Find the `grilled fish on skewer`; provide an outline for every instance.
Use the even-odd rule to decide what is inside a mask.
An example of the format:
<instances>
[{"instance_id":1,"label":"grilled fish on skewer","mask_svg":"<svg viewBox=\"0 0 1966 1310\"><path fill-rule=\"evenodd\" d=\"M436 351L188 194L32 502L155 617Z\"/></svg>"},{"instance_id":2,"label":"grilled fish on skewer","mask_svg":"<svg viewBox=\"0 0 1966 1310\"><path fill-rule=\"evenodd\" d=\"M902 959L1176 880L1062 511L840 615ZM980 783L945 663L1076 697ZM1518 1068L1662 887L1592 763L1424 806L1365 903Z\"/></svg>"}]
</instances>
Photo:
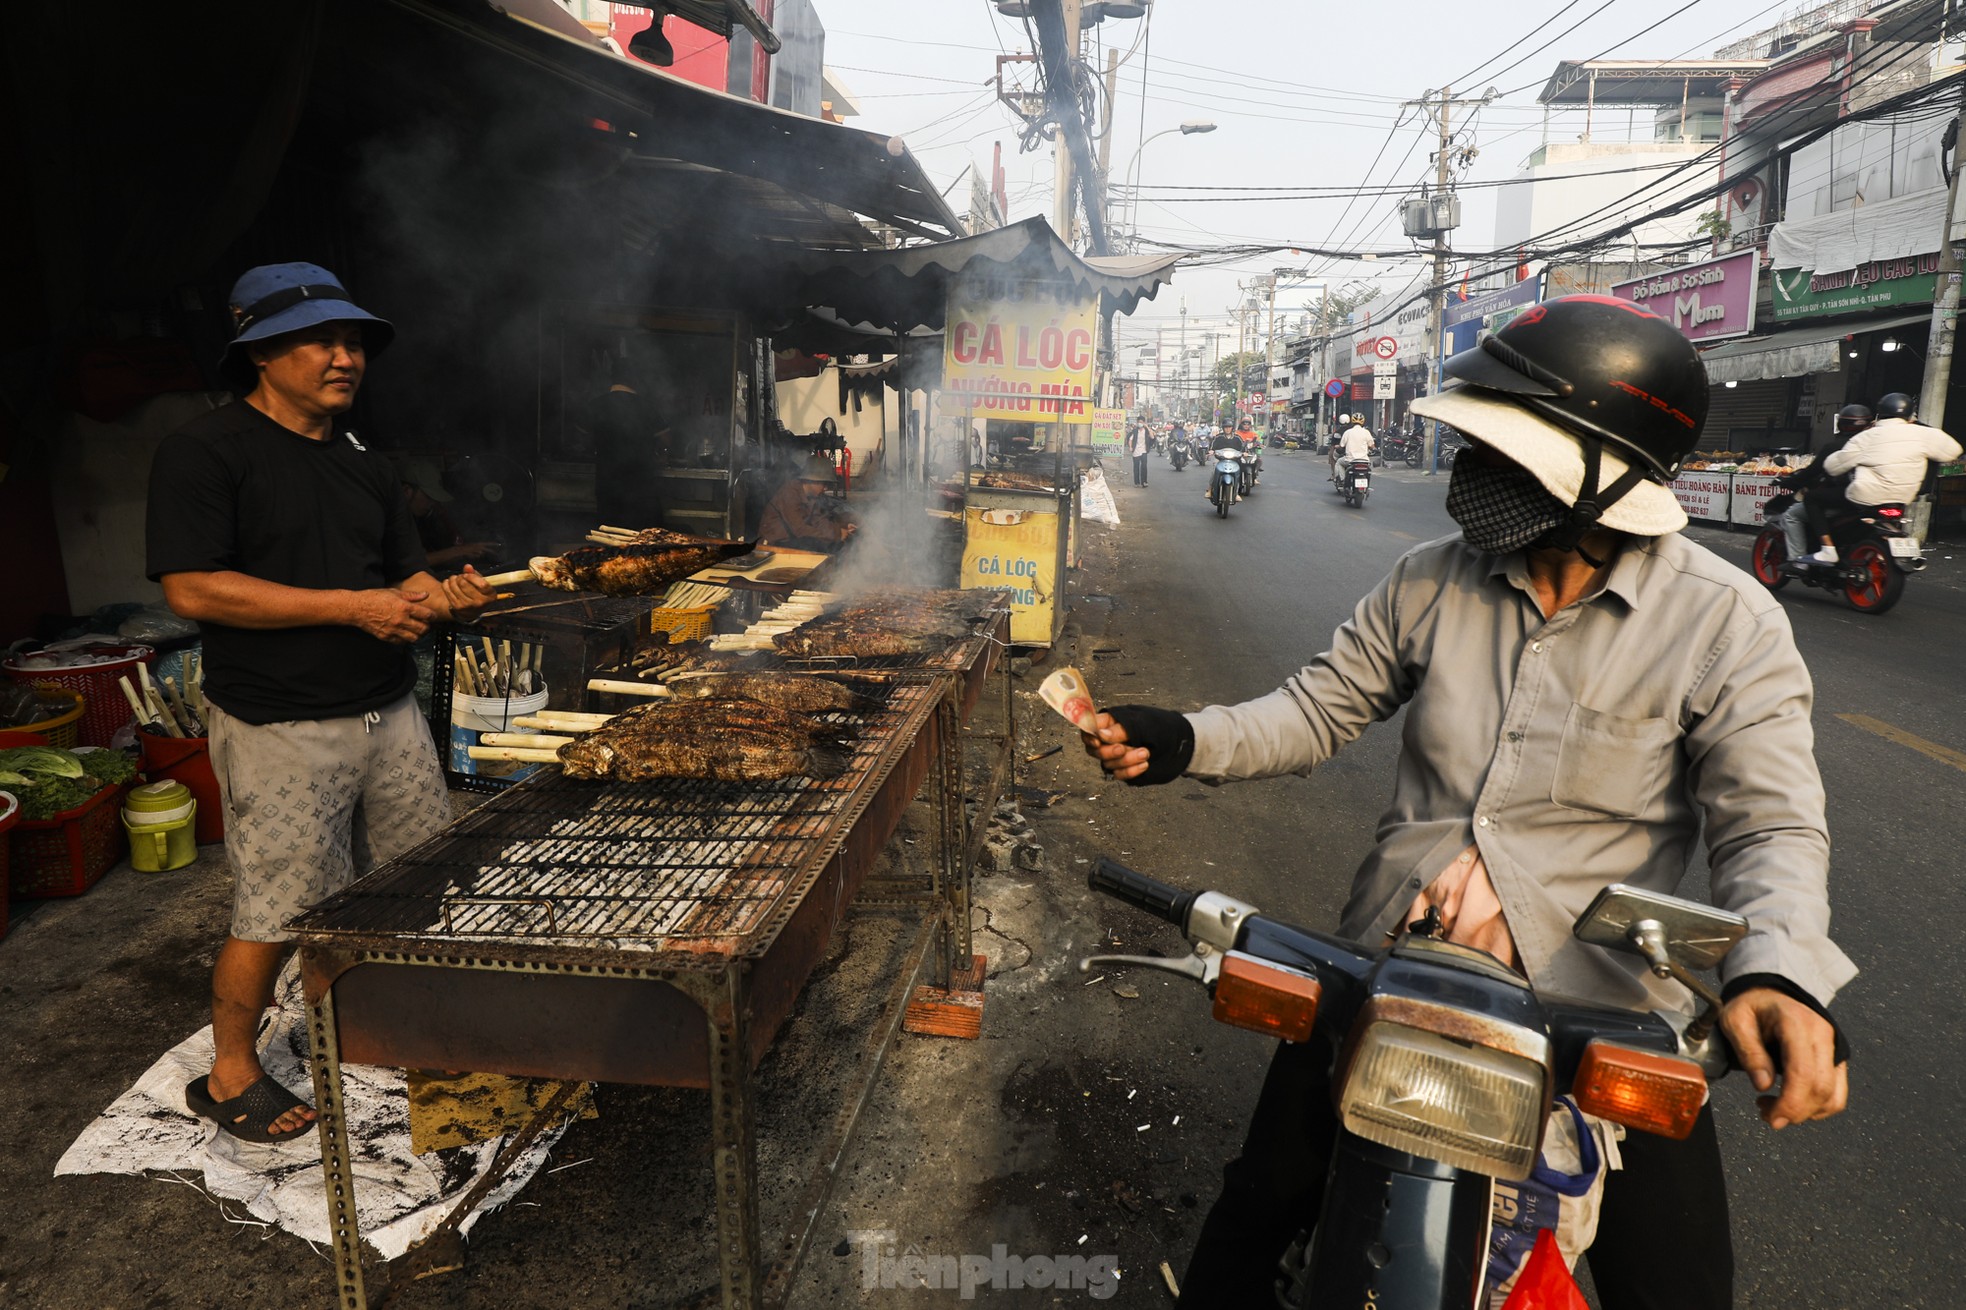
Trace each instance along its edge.
<instances>
[{"instance_id":1,"label":"grilled fish on skewer","mask_svg":"<svg viewBox=\"0 0 1966 1310\"><path fill-rule=\"evenodd\" d=\"M970 634L977 619L978 596L959 590L884 588L867 591L772 639L777 651L798 658L904 656L935 653Z\"/></svg>"},{"instance_id":2,"label":"grilled fish on skewer","mask_svg":"<svg viewBox=\"0 0 1966 1310\"><path fill-rule=\"evenodd\" d=\"M616 596L660 595L675 582L723 560L750 552L755 544L652 530L630 545L588 545L559 556L533 557L526 572L499 575L487 580L495 585L531 577L547 588L571 591L587 591Z\"/></svg>"},{"instance_id":3,"label":"grilled fish on skewer","mask_svg":"<svg viewBox=\"0 0 1966 1310\"><path fill-rule=\"evenodd\" d=\"M833 778L845 770L852 751L838 742L842 730L802 715L738 697L663 701L629 711L559 750L558 757L570 777L632 781L679 777L731 782L767 781L797 777Z\"/></svg>"},{"instance_id":4,"label":"grilled fish on skewer","mask_svg":"<svg viewBox=\"0 0 1966 1310\"><path fill-rule=\"evenodd\" d=\"M667 684L675 697L696 699L742 697L787 710L803 713L839 713L864 717L879 710L880 702L838 681L807 674L742 673L706 673Z\"/></svg>"}]
</instances>

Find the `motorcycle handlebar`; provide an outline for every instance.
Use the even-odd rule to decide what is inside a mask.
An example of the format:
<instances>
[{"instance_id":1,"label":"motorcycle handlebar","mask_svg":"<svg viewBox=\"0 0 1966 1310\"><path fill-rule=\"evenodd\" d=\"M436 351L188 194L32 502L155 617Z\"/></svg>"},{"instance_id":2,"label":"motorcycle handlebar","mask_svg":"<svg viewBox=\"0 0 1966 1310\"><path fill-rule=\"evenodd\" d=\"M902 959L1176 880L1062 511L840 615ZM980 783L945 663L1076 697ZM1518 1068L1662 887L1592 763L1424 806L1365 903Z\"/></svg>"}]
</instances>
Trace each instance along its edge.
<instances>
[{"instance_id":1,"label":"motorcycle handlebar","mask_svg":"<svg viewBox=\"0 0 1966 1310\"><path fill-rule=\"evenodd\" d=\"M1184 890L1135 871L1103 856L1088 874L1088 885L1092 890L1106 894L1186 930L1189 913L1198 893Z\"/></svg>"}]
</instances>

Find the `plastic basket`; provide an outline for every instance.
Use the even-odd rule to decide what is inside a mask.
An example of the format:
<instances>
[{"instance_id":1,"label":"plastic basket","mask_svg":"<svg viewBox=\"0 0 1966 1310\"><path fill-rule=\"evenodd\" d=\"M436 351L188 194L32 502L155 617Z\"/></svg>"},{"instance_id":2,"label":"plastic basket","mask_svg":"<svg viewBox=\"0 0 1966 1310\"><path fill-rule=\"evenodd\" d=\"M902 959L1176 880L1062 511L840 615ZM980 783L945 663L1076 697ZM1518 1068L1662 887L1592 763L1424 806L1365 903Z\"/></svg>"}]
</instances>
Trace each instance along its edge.
<instances>
[{"instance_id":1,"label":"plastic basket","mask_svg":"<svg viewBox=\"0 0 1966 1310\"><path fill-rule=\"evenodd\" d=\"M37 697L45 704L52 702L70 705L68 711L52 719L42 720L23 726L22 730L44 736L50 746L67 750L79 745L79 732L89 700L83 693L47 682L36 682Z\"/></svg>"},{"instance_id":2,"label":"plastic basket","mask_svg":"<svg viewBox=\"0 0 1966 1310\"><path fill-rule=\"evenodd\" d=\"M154 661L156 652L148 646L131 645L123 648L128 656L111 662L70 669L21 669L9 660L3 667L11 680L39 685L48 684L80 693L84 698L84 711L79 721L78 740L71 744L108 746L113 736L133 715L117 684L120 677L131 676L134 682L136 666Z\"/></svg>"},{"instance_id":3,"label":"plastic basket","mask_svg":"<svg viewBox=\"0 0 1966 1310\"><path fill-rule=\"evenodd\" d=\"M668 634L671 643L704 639L712 635L712 617L720 605L712 605L682 609L657 608L651 612L650 632L663 632Z\"/></svg>"},{"instance_id":4,"label":"plastic basket","mask_svg":"<svg viewBox=\"0 0 1966 1310\"><path fill-rule=\"evenodd\" d=\"M9 898L18 900L82 895L123 857L125 846L118 801L125 787L107 786L82 805L46 820L20 820L10 836Z\"/></svg>"}]
</instances>

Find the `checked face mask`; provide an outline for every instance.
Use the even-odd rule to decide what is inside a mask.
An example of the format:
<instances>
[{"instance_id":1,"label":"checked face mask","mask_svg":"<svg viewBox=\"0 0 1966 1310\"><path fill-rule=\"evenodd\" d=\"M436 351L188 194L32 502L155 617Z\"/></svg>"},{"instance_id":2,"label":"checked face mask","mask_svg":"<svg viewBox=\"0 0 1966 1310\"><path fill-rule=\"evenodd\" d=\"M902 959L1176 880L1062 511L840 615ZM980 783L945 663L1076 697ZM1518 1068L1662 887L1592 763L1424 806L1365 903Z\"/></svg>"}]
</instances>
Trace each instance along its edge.
<instances>
[{"instance_id":1,"label":"checked face mask","mask_svg":"<svg viewBox=\"0 0 1966 1310\"><path fill-rule=\"evenodd\" d=\"M1477 549L1492 554L1506 554L1529 546L1569 520L1570 508L1548 492L1534 474L1512 463L1491 464L1479 459L1459 458L1454 462L1445 509L1462 530L1464 540Z\"/></svg>"}]
</instances>

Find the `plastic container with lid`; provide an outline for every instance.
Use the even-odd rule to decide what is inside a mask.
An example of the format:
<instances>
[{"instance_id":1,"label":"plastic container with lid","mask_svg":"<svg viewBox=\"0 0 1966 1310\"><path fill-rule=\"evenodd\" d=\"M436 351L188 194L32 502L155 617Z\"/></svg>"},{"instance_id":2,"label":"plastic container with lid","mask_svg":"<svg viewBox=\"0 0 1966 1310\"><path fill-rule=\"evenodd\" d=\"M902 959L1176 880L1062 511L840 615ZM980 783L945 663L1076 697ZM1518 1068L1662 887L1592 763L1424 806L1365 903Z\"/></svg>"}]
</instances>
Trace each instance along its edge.
<instances>
[{"instance_id":1,"label":"plastic container with lid","mask_svg":"<svg viewBox=\"0 0 1966 1310\"><path fill-rule=\"evenodd\" d=\"M127 793L121 818L130 838L132 867L140 872L162 872L184 867L196 861L195 820L198 803L187 786L175 780L165 780L134 787Z\"/></svg>"}]
</instances>

